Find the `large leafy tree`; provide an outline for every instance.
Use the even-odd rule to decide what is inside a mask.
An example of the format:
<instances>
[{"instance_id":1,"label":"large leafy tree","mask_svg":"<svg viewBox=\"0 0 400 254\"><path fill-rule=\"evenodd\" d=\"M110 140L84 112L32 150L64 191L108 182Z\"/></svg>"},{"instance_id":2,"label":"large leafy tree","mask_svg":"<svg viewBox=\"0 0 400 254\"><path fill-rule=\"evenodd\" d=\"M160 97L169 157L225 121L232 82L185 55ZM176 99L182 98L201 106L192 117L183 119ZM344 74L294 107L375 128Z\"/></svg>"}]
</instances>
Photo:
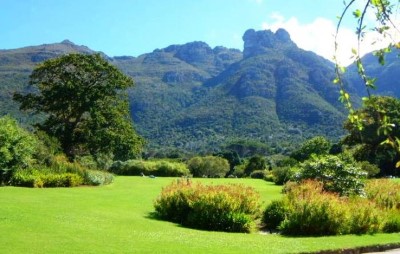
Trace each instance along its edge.
<instances>
[{"instance_id":1,"label":"large leafy tree","mask_svg":"<svg viewBox=\"0 0 400 254\"><path fill-rule=\"evenodd\" d=\"M390 141L387 140L393 137L400 137L400 100L392 97L384 96L372 96L370 99L365 101L362 108L356 110L353 114L363 120L361 129L349 120L345 122L345 127L349 132L344 141L347 144L354 145L359 144L359 147L356 149L355 154L356 159L362 161L368 161L378 165L381 169L383 174L394 174L395 165L399 159L399 156L390 144L390 142L395 142L394 140ZM382 122L389 122L385 125L382 125ZM383 116L386 120L381 119ZM388 137L388 132L391 135Z\"/></svg>"},{"instance_id":2,"label":"large leafy tree","mask_svg":"<svg viewBox=\"0 0 400 254\"><path fill-rule=\"evenodd\" d=\"M47 60L35 68L30 77L31 94L15 94L14 99L21 103L20 108L38 113L44 113L47 117L43 123L37 124L38 128L57 138L68 157L72 159L77 156L106 154L111 155L114 159L123 160L134 157L140 152L143 145L143 139L135 132L129 112L127 89L133 86L133 80L122 73L115 67L102 58L99 54L88 55L78 54L68 54L55 59Z\"/></svg>"},{"instance_id":3,"label":"large leafy tree","mask_svg":"<svg viewBox=\"0 0 400 254\"><path fill-rule=\"evenodd\" d=\"M344 9L340 17L337 26L335 45L337 51L338 46L337 39L342 26L342 20L351 13L357 22L356 32L358 40L357 46L352 50L354 59L359 76L363 80L368 96L363 98L363 101L368 103L368 107L369 115L375 117L374 121L375 129L380 131L380 133L373 134L385 138L381 144L389 145L393 152L400 156L400 138L392 127L395 126L394 119L385 113L388 111L382 110L378 100L373 99L373 91L376 87L376 78L370 76L365 68L360 54L363 40L365 39L367 34L375 33L381 39L389 39L386 46L381 49L374 52L380 64L385 65L385 54L395 49L400 49L400 43L395 40L400 31L394 19L398 13L400 1L384 0L351 0L344 3ZM348 125L350 124L357 128L362 137L365 126L364 122L372 118L364 118L365 114L361 114L353 108L349 93L346 91L342 76L346 69L342 67L336 61L336 78L333 82L339 84L340 90L340 99L349 110ZM372 16L368 14L374 14L375 22L368 22L366 18ZM400 161L397 161L395 167L400 168Z\"/></svg>"}]
</instances>

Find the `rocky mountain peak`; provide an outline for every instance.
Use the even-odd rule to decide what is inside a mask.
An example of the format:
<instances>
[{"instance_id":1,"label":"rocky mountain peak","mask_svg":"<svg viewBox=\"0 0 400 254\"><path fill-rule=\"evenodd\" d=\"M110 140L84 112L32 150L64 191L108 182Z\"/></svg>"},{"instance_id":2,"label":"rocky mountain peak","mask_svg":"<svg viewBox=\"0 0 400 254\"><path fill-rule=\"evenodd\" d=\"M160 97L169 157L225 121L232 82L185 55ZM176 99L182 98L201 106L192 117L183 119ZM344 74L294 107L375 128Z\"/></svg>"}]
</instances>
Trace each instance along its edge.
<instances>
[{"instance_id":1,"label":"rocky mountain peak","mask_svg":"<svg viewBox=\"0 0 400 254\"><path fill-rule=\"evenodd\" d=\"M291 39L289 33L283 29L279 29L274 33L270 30L266 30L256 31L253 29L249 29L244 33L243 37L244 45L244 49L243 53L245 58L257 55L262 54L268 53L271 49L282 49L282 48L295 46L295 43Z\"/></svg>"}]
</instances>

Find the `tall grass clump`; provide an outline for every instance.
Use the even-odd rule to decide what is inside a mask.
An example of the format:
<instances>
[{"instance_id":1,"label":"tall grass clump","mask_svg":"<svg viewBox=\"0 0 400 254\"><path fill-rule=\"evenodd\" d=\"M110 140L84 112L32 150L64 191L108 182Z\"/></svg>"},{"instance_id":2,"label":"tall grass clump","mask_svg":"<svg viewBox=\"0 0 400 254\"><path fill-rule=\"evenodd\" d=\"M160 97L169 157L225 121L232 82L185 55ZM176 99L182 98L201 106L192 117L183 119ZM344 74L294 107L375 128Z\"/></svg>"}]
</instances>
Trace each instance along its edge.
<instances>
[{"instance_id":1,"label":"tall grass clump","mask_svg":"<svg viewBox=\"0 0 400 254\"><path fill-rule=\"evenodd\" d=\"M188 179L182 179L174 182L164 188L159 197L155 200L154 205L157 216L162 219L178 223L188 227L207 230L234 232L250 232L255 224L255 220L259 215L259 195L253 188L240 185L211 185L207 186L199 183L193 183Z\"/></svg>"},{"instance_id":2,"label":"tall grass clump","mask_svg":"<svg viewBox=\"0 0 400 254\"><path fill-rule=\"evenodd\" d=\"M347 197L333 192L326 191L322 182L312 180L308 180L297 184L293 184L286 189L286 193L284 197L281 201L275 201L268 205L264 212L263 221L267 229L272 230L279 229L283 235L311 235L316 236L329 235L358 234L375 233L380 232L385 222L386 213L376 204L372 201L362 197L356 196Z\"/></svg>"}]
</instances>

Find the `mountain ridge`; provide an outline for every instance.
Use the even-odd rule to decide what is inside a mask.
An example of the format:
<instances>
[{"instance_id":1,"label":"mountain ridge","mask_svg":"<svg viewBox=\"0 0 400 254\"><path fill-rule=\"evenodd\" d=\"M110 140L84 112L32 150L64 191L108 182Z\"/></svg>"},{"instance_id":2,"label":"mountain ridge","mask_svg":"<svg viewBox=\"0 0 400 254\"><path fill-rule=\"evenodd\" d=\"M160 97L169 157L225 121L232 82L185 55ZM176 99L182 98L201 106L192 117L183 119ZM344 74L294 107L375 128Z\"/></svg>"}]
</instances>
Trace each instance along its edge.
<instances>
[{"instance_id":1,"label":"mountain ridge","mask_svg":"<svg viewBox=\"0 0 400 254\"><path fill-rule=\"evenodd\" d=\"M332 82L334 75L334 64L315 53L298 48L285 30L279 29L275 33L269 30L257 31L250 29L243 34L244 46L243 51L219 46L212 48L204 42L196 41L180 45L174 45L135 57L129 56L121 56L109 57L99 52L109 61L135 80L136 86L129 91L130 106L135 125L139 133L149 140L148 150L163 151L176 149L187 152L210 152L220 149L225 145L240 140L250 140L268 145L274 152L283 152L310 136L325 135L333 139L343 134L342 123L346 114L345 110L338 100L339 94L338 89ZM12 94L26 89L29 75L36 63L67 53L75 52L91 54L96 52L85 46L79 46L67 40L60 43L42 45L10 50L0 50L0 114L8 113L16 117L22 122L32 122L32 116L20 113L17 104L11 100Z\"/></svg>"}]
</instances>

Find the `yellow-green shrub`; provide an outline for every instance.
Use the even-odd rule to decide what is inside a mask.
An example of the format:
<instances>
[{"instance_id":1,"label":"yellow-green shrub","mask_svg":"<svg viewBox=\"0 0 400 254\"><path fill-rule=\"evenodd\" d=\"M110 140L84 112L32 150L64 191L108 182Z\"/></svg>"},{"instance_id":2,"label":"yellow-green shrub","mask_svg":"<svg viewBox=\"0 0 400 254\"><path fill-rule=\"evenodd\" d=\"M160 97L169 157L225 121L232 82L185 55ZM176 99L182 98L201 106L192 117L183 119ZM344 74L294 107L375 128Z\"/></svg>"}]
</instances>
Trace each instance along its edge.
<instances>
[{"instance_id":1,"label":"yellow-green shrub","mask_svg":"<svg viewBox=\"0 0 400 254\"><path fill-rule=\"evenodd\" d=\"M199 183L194 184L189 180L179 180L169 185L164 188L154 204L157 215L162 219L180 223L186 226L200 229L220 231L237 232L249 232L254 225L254 221L259 215L259 195L252 188L241 185L214 185L206 186Z\"/></svg>"},{"instance_id":2,"label":"yellow-green shrub","mask_svg":"<svg viewBox=\"0 0 400 254\"><path fill-rule=\"evenodd\" d=\"M35 187L72 187L81 185L83 183L83 179L80 175L73 173L54 173L48 170L40 170L32 169L30 170L18 170L12 175L11 181L14 186Z\"/></svg>"},{"instance_id":3,"label":"yellow-green shrub","mask_svg":"<svg viewBox=\"0 0 400 254\"><path fill-rule=\"evenodd\" d=\"M290 235L327 235L375 233L380 231L384 224L385 220L386 212L380 209L376 204L365 198L359 197L342 197L337 193L328 192L324 190L323 183L311 180L307 180L299 184L291 184L289 188L286 188L286 194L282 200L269 205L265 211L263 221L271 229L278 228L283 234Z\"/></svg>"}]
</instances>

